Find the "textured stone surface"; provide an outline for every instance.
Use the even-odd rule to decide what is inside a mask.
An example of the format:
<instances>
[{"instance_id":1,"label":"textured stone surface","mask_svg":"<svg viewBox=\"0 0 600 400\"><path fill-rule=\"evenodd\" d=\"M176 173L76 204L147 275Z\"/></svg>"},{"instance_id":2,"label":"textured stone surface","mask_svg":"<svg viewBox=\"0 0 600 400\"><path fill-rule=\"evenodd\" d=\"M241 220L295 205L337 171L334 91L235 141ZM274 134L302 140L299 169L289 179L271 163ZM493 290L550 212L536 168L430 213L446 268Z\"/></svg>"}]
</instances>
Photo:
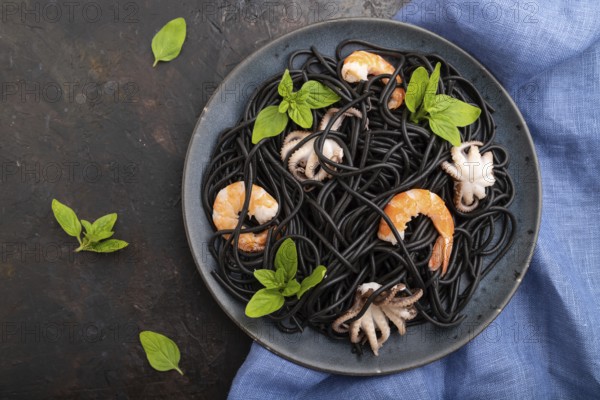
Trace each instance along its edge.
<instances>
[{"instance_id":1,"label":"textured stone surface","mask_svg":"<svg viewBox=\"0 0 600 400\"><path fill-rule=\"evenodd\" d=\"M182 171L187 144L199 114L216 86L240 60L273 38L312 22L350 16L391 17L401 1L288 2L62 1L51 3L40 1L3 1L0 10L0 81L1 85L0 124L0 294L0 398L225 398L234 375L249 349L250 340L227 318L205 289L190 255L184 231L180 197ZM49 205L54 197L73 207L81 218L92 220L112 211L119 214L115 236L132 243L126 250L111 255L73 254L76 240L67 236L55 221ZM183 377L175 372L158 373L149 366L138 340L140 330L156 330L174 339L181 349ZM174 17L184 17L188 24L188 37L179 59L152 68L151 38L162 25Z\"/></svg>"}]
</instances>

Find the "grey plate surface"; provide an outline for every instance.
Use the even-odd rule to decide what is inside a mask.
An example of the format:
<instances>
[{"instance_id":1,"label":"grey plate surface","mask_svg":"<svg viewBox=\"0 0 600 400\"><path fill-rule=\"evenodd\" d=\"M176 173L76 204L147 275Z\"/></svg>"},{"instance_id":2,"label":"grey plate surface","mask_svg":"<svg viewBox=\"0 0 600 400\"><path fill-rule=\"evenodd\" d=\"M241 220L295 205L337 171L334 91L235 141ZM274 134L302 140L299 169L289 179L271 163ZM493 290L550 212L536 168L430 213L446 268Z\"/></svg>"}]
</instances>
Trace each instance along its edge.
<instances>
[{"instance_id":1,"label":"grey plate surface","mask_svg":"<svg viewBox=\"0 0 600 400\"><path fill-rule=\"evenodd\" d=\"M424 365L447 355L461 347L491 324L508 302L519 285L530 263L539 229L541 209L541 188L539 168L532 140L522 116L508 94L488 71L472 57L452 43L424 29L394 21L365 18L354 18L329 21L308 26L276 39L250 56L229 74L213 95L200 116L188 148L183 179L183 210L188 240L199 271L209 290L225 312L243 331L269 350L295 363L323 371L352 375L370 375L392 373ZM305 49L314 44L320 52L333 56L336 45L341 41L349 38L360 39L388 47L425 52L438 53L451 63L480 90L496 111L494 117L498 127L496 141L507 147L511 158L509 170L515 182L517 196L511 208L518 220L516 242L504 258L483 281L465 311L468 316L460 326L450 329L439 329L427 324L410 328L405 336L393 334L375 358L367 348L362 357L352 353L348 342L332 340L310 329L301 334L282 334L266 319L250 319L244 315L244 305L229 295L209 273L216 268L216 263L208 252L206 244L212 233L212 228L202 208L200 191L202 177L218 133L236 123L247 100L256 86L266 78L285 69L288 55L299 49ZM494 325L483 333L491 340L497 339L499 327Z\"/></svg>"}]
</instances>

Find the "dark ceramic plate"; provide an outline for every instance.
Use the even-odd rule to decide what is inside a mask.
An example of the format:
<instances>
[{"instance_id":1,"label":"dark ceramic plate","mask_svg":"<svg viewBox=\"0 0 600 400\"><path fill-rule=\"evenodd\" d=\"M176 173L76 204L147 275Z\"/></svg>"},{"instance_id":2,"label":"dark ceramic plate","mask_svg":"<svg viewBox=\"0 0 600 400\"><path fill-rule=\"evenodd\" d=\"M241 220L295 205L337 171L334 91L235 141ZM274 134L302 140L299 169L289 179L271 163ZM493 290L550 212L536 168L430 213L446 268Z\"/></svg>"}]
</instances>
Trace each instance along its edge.
<instances>
[{"instance_id":1,"label":"dark ceramic plate","mask_svg":"<svg viewBox=\"0 0 600 400\"><path fill-rule=\"evenodd\" d=\"M533 143L524 120L508 94L488 71L477 61L461 49L437 35L417 27L389 20L353 18L315 24L293 32L273 41L250 56L229 74L207 104L196 126L188 149L183 180L183 211L189 243L199 271L211 293L231 319L252 338L271 351L298 364L323 371L353 375L372 375L396 372L424 365L447 355L461 347L491 324L512 297L529 265L538 233L541 207L541 190L539 169ZM428 324L410 328L405 336L392 334L377 358L368 350L360 357L352 353L349 341L334 341L310 329L301 334L282 334L266 319L250 319L243 314L245 305L231 297L209 273L216 268L215 261L208 252L206 244L213 231L201 205L201 180L217 136L220 132L236 123L248 98L255 87L268 77L283 71L289 54L298 49L305 49L314 44L320 52L333 56L336 45L341 41L350 38L360 39L388 47L437 53L453 64L466 78L472 81L496 110L494 117L497 124L497 141L507 148L511 157L510 172L515 181L517 197L511 208L518 218L516 241L510 251L483 281L465 311L468 316L461 325L452 329L438 329ZM485 333L497 338L498 329L489 329Z\"/></svg>"}]
</instances>

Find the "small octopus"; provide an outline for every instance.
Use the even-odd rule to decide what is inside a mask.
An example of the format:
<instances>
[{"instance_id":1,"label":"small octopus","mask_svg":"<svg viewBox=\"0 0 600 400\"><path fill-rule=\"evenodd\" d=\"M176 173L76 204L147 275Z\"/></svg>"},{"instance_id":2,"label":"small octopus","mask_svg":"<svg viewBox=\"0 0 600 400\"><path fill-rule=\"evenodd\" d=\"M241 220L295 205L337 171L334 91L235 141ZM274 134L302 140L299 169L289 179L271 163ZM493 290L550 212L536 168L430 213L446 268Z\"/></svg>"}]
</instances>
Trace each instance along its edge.
<instances>
[{"instance_id":1,"label":"small octopus","mask_svg":"<svg viewBox=\"0 0 600 400\"><path fill-rule=\"evenodd\" d=\"M480 200L486 197L485 188L491 186L496 182L493 173L493 154L489 151L481 155L478 147L484 144L478 141L470 141L454 147L451 150L453 163L445 161L441 166L443 170L447 173L455 180L454 187L455 192L454 201L457 210L467 213L473 211L478 205Z\"/></svg>"},{"instance_id":2,"label":"small octopus","mask_svg":"<svg viewBox=\"0 0 600 400\"><path fill-rule=\"evenodd\" d=\"M310 139L300 147L294 151L300 141L313 133L309 131L293 131L288 134L284 140L280 155L283 162L291 151L293 151L288 161L288 170L300 181L311 180L322 181L332 176L322 167L317 154L314 149L315 142L316 138ZM322 152L325 157L335 163L342 163L344 154L342 148L334 139L325 139L322 149ZM361 112L354 108L350 108L336 119L329 130L334 131L338 129L346 116L353 116L359 118L363 117ZM331 119L340 110L337 108L330 108L323 117L318 128L320 131L325 130ZM329 168L335 170L335 166Z\"/></svg>"},{"instance_id":3,"label":"small octopus","mask_svg":"<svg viewBox=\"0 0 600 400\"><path fill-rule=\"evenodd\" d=\"M351 342L356 343L368 341L373 352L377 357L379 350L390 336L390 328L389 321L392 321L397 328L400 335L404 335L406 331L405 321L415 318L417 314L417 310L414 304L422 297L423 293L422 289L415 290L412 295L396 297L397 293L406 290L406 286L400 283L381 293L369 306L364 314L355 321L348 323L347 321L357 316L363 308L366 302L373 293L382 286L375 282L359 285L355 294L353 306L333 322L332 329L339 333L349 333ZM380 331L381 335L378 339L376 330Z\"/></svg>"}]
</instances>

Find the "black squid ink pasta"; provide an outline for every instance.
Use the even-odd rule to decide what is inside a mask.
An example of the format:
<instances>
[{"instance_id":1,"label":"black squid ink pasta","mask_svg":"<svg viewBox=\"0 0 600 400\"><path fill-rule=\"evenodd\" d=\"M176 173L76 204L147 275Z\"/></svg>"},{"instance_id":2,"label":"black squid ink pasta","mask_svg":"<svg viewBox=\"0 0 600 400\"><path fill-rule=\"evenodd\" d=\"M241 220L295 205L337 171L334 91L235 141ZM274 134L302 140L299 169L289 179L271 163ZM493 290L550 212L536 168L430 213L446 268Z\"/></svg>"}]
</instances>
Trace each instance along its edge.
<instances>
[{"instance_id":1,"label":"black squid ink pasta","mask_svg":"<svg viewBox=\"0 0 600 400\"><path fill-rule=\"evenodd\" d=\"M334 339L348 339L332 330L332 322L352 305L357 286L367 282L377 282L382 286L367 301L358 319L379 293L401 282L413 290L420 288L425 292L417 305L418 315L406 325L428 323L443 327L455 326L465 318L463 311L481 281L506 253L514 240L516 218L509 209L515 195L513 182L507 171L509 157L504 147L495 142L493 111L471 82L461 76L449 62L437 55L383 48L360 40L347 40L338 45L334 57L320 53L314 48L298 51L289 56L288 67L296 89L308 80L317 80L335 91L342 99L334 105L342 112L352 107L361 111L363 118L346 118L336 131L330 130L331 122L322 132L316 128L326 109L313 110L312 137L322 166L333 177L323 181L298 181L289 171L280 154L284 138L289 132L302 129L290 121L282 134L262 141L255 145L251 141L254 119L263 108L281 102L277 88L283 72L266 80L252 95L236 125L219 134L203 179L201 194L206 217L212 222L213 205L218 192L233 182L244 180L248 199L252 183L262 187L279 203L278 213L272 220L262 225L248 215L248 200L239 214L246 228L223 231L215 231L208 246L219 267L212 274L230 294L246 304L261 286L253 276L254 269L272 269L276 250L285 238L293 238L298 250L298 279L306 277L319 265L326 265L327 272L323 281L300 298L289 297L282 308L269 316L281 331L292 333L311 327ZM451 144L431 132L425 122L417 125L409 121L410 111L404 106L392 111L387 106L389 97L396 86L396 73L401 77L404 90L413 71L422 65L430 74L438 61L442 65L438 91L479 107L482 113L475 123L460 129L462 142L476 140L484 143L480 150L493 152L495 185L486 188L486 196L474 211L467 213L459 212L454 205L453 179L439 167L443 161L450 161ZM452 215L455 225L453 249L446 275L427 267L438 233L428 217L420 215L408 223L404 239L396 245L380 240L377 231L385 206L395 194L414 188L426 189L440 196ZM369 80L352 85L341 78L342 61L354 50L365 50L382 56L396 68L394 75L369 76ZM247 253L238 249L237 243L240 233L266 231L269 235L263 252ZM324 139L333 139L344 149L344 159L336 164L322 155Z\"/></svg>"}]
</instances>

